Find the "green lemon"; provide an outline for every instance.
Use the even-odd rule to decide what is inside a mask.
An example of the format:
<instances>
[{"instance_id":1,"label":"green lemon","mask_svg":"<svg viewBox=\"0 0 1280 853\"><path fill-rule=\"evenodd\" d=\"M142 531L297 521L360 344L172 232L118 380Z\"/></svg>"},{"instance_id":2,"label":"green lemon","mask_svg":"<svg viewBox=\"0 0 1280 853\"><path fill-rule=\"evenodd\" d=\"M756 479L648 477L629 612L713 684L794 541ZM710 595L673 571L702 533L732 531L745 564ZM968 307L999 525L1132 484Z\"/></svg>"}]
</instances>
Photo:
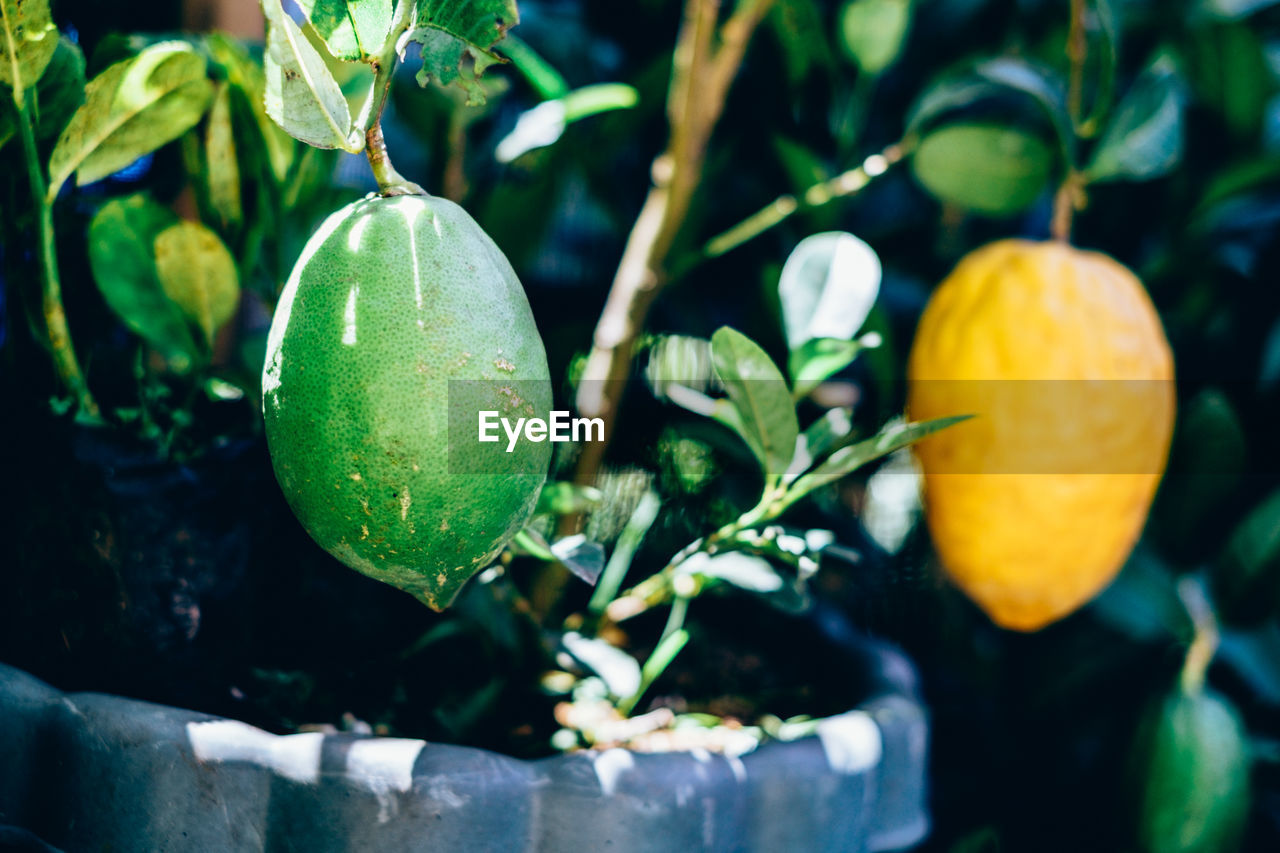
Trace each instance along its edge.
<instances>
[{"instance_id":1,"label":"green lemon","mask_svg":"<svg viewBox=\"0 0 1280 853\"><path fill-rule=\"evenodd\" d=\"M1207 689L1186 690L1178 687L1153 705L1144 715L1131 757L1132 787L1138 795L1136 849L1142 853L1228 853L1238 849L1250 802L1249 750L1243 723L1227 699Z\"/></svg>"},{"instance_id":2,"label":"green lemon","mask_svg":"<svg viewBox=\"0 0 1280 853\"><path fill-rule=\"evenodd\" d=\"M436 610L448 607L468 579L491 562L530 516L547 474L551 444L520 439L510 448L501 428L493 444L478 441L477 413L488 409L508 419L547 415L552 397L546 355L525 294L506 257L465 211L445 199L415 195L360 200L332 214L307 243L283 291L270 331L262 388L265 426L275 474L296 516L320 545L351 568L404 590Z\"/></svg>"}]
</instances>

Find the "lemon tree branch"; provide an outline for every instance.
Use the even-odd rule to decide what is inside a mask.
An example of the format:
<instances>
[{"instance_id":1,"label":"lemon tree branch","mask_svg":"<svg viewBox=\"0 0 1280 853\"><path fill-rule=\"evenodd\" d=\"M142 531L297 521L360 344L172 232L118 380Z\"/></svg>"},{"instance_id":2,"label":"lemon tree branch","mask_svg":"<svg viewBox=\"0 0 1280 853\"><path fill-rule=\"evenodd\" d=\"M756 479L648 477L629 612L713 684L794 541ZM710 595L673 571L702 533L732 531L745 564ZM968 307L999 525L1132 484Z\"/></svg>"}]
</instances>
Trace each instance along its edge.
<instances>
[{"instance_id":1,"label":"lemon tree branch","mask_svg":"<svg viewBox=\"0 0 1280 853\"><path fill-rule=\"evenodd\" d=\"M585 444L574 478L581 484L595 480L614 427L635 345L653 301L671 277L668 262L674 241L684 224L694 192L701 181L707 143L723 111L726 95L752 36L774 0L742 0L716 35L720 0L687 0L674 54L672 80L668 96L669 140L666 149L652 163L652 186L633 227L595 332L576 401L582 414L604 420L604 440Z\"/></svg>"}]
</instances>

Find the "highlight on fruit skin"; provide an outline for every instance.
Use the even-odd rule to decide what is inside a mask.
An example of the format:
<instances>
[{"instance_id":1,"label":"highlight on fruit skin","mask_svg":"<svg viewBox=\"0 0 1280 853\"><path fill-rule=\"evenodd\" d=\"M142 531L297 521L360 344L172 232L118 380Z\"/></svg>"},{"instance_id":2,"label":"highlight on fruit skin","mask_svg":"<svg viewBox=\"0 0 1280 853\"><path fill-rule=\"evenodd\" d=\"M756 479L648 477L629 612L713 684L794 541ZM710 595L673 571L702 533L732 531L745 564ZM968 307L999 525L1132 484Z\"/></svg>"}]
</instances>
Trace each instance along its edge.
<instances>
[{"instance_id":1,"label":"highlight on fruit skin","mask_svg":"<svg viewBox=\"0 0 1280 853\"><path fill-rule=\"evenodd\" d=\"M513 417L547 414L552 402L546 354L523 288L503 253L460 206L433 196L405 195L360 200L332 214L307 243L282 293L270 331L263 380L263 403L266 434L276 476L294 513L315 541L349 567L408 592L436 610L449 606L467 580L492 561L530 516L548 472L550 444L520 442L510 454L498 445L476 443L476 411L488 408Z\"/></svg>"},{"instance_id":2,"label":"highlight on fruit skin","mask_svg":"<svg viewBox=\"0 0 1280 853\"><path fill-rule=\"evenodd\" d=\"M926 518L940 561L947 575L1001 627L1033 632L1074 612L1104 589L1119 571L1139 537L1166 464L1175 414L1174 370L1171 352L1156 312L1137 277L1106 255L1055 242L1002 240L969 253L934 292L921 318L908 362L908 415L912 421L968 413L976 417L924 440L914 448L924 473Z\"/></svg>"}]
</instances>

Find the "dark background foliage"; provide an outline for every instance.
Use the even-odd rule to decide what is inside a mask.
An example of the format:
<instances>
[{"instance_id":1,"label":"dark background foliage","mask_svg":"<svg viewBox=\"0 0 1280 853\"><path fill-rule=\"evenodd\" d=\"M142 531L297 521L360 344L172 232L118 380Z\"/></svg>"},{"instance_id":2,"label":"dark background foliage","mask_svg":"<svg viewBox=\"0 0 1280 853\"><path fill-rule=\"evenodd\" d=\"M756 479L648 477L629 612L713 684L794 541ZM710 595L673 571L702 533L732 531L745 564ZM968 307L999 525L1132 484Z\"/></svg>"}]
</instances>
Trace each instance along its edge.
<instances>
[{"instance_id":1,"label":"dark background foliage","mask_svg":"<svg viewBox=\"0 0 1280 853\"><path fill-rule=\"evenodd\" d=\"M1188 630L1171 591L1174 577L1200 571L1216 586L1227 640L1209 678L1244 714L1256 754L1248 849L1280 850L1280 575L1275 554L1250 582L1235 586L1224 550L1242 521L1280 487L1280 8L1268 2L1132 0L1116 6L1122 24L1116 89L1123 94L1158 54L1170 56L1186 89L1183 153L1173 170L1148 182L1095 185L1075 223L1074 243L1110 254L1140 274L1163 318L1178 363L1180 416L1174 456L1145 537L1124 575L1098 604L1034 636L999 632L939 578L922 529L887 551L860 524L865 476L802 508L800 523L833 530L861 559L824 565L816 586L843 626L897 642L915 660L932 717L933 851L1122 851L1129 844L1133 785L1124 763L1141 709L1177 678ZM407 596L354 575L314 548L275 489L252 405L198 397L168 459L127 435L103 441L54 412L58 389L28 320L34 310L30 223L5 216L0 287L0 385L4 415L0 657L68 689L98 689L195 706L278 729L354 716L394 730L536 754L546 751L551 702L529 683L518 624L474 595L449 617L429 617ZM466 113L454 96L397 79L386 133L400 170L432 191L457 195L510 257L528 290L562 393L586 345L666 133L662 110L680 4L671 0L522 0L519 35L576 86L620 80L639 90L639 106L572 123L558 143L499 165L493 149L539 99L519 73L500 69L487 106ZM920 0L900 59L872 80L844 55L834 1L782 0L754 43L711 144L706 178L680 242L691 248L777 197L849 168L901 137L910 107L938 76L984 57L1017 56L1066 73L1067 4L1036 0ZM932 288L967 251L1000 236L1047 236L1054 186L1013 216L989 219L937 201L900 167L853 197L798 216L671 285L650 315L650 332L702 336L727 323L752 336L781 361L785 353L774 293L782 261L801 238L821 230L848 230L873 245L886 269L873 325L887 343L838 379L870 401L858 414L866 430L902 408L902 367L917 317ZM696 616L697 649L653 694L731 713L746 705L781 715L838 710L854 693L818 617L787 617L742 596L709 602ZM655 567L712 521L741 510L754 478L725 434L659 401L635 384L610 459L613 471L653 471L668 500L637 565ZM136 405L135 344L102 303L83 255L86 221L105 199L146 187L161 201L181 200L186 175L175 143L131 171L67 193L58 208L67 308L92 383L107 407ZM286 225L255 268L235 341L221 356L227 378L256 376L269 304L316 218L374 185L362 160L333 159L333 179ZM166 33L183 25L179 4L63 2L54 5L59 28L76 35L94 73L121 50L115 31ZM709 484L680 486L673 428L695 440L722 475ZM1047 138L1044 118L1015 98L969 107L975 114ZM12 147L0 153L0 208L16 211L24 188ZM624 516L636 497L617 474L616 499ZM413 647L423 631L433 632L430 666Z\"/></svg>"}]
</instances>

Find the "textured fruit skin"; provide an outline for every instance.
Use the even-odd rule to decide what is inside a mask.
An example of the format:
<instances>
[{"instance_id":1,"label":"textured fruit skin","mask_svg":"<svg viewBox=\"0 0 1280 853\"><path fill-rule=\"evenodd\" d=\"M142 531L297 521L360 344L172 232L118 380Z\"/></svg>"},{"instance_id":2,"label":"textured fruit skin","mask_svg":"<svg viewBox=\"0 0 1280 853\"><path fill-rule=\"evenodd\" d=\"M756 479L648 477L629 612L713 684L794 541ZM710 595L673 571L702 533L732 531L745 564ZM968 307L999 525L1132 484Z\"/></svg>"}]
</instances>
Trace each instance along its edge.
<instances>
[{"instance_id":1,"label":"textured fruit skin","mask_svg":"<svg viewBox=\"0 0 1280 853\"><path fill-rule=\"evenodd\" d=\"M1228 853L1237 849L1249 808L1250 788L1249 754L1244 729L1238 715L1224 698L1208 690L1187 691L1176 689L1149 709L1141 722L1131 758L1131 783L1138 796L1136 843L1141 853Z\"/></svg>"},{"instance_id":2,"label":"textured fruit skin","mask_svg":"<svg viewBox=\"0 0 1280 853\"><path fill-rule=\"evenodd\" d=\"M1158 317L1138 278L1110 257L1060 244L1005 239L970 253L935 291L920 321L908 364L908 415L913 421L966 413L976 417L935 434L915 447L924 473L927 522L945 571L999 626L1032 632L1075 611L1112 581L1139 536L1167 459L1175 412L1172 357Z\"/></svg>"},{"instance_id":3,"label":"textured fruit skin","mask_svg":"<svg viewBox=\"0 0 1280 853\"><path fill-rule=\"evenodd\" d=\"M425 195L362 199L332 214L308 242L283 291L270 330L263 383L266 434L276 476L295 514L316 542L351 568L407 591L436 610L449 606L466 580L490 562L530 516L547 473L551 444L520 441L509 455L504 444L479 445L474 414L449 455L449 411L492 409L510 417L546 414L552 402L547 359L525 293L505 256L465 211L449 201ZM499 449L488 467L466 466L482 450Z\"/></svg>"}]
</instances>

